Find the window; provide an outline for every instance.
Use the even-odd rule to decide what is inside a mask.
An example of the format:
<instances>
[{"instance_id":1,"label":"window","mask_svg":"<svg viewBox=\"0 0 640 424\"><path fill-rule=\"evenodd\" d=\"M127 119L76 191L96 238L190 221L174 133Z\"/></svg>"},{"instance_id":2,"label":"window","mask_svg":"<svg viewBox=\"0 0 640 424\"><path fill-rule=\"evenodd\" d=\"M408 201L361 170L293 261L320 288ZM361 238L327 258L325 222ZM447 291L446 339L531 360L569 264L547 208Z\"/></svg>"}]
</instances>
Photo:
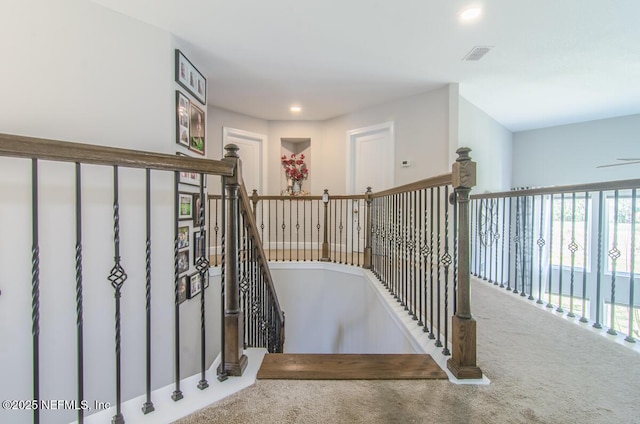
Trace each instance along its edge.
<instances>
[{"instance_id":1,"label":"window","mask_svg":"<svg viewBox=\"0 0 640 424\"><path fill-rule=\"evenodd\" d=\"M636 201L636 209L632 212L632 198L630 195L619 195L617 207L617 234L616 231L616 199L612 196L607 196L605 204L605 229L607 236L607 245L603 247L603 253L607 261L607 271L612 272L614 258L619 255L615 261L616 269L616 273L631 273L631 261L634 260L634 272L638 274L640 263L640 202ZM632 213L636 215L635 242L635 252L631 252L632 218Z\"/></svg>"}]
</instances>

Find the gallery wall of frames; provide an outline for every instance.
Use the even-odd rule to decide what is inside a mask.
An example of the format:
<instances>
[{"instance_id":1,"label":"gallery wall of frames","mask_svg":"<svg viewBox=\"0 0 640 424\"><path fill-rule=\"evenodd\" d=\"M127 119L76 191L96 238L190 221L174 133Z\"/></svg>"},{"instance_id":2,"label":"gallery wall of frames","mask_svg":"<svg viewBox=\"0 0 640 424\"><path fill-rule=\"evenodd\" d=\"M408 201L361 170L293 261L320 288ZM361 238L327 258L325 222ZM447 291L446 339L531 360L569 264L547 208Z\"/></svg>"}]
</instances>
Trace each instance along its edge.
<instances>
[{"instance_id":1,"label":"gallery wall of frames","mask_svg":"<svg viewBox=\"0 0 640 424\"><path fill-rule=\"evenodd\" d=\"M177 266L180 303L195 297L209 285L209 274L198 269L198 260L202 257L208 258L208 251L206 231L202 221L205 214L201 214L201 206L206 206L206 202L202 198L202 188L206 197L206 178L197 173L181 172L178 181L177 252ZM196 157L206 157L206 104L207 82L205 78L181 50L175 49L175 80L177 87L175 94L176 114L175 119L177 155Z\"/></svg>"}]
</instances>

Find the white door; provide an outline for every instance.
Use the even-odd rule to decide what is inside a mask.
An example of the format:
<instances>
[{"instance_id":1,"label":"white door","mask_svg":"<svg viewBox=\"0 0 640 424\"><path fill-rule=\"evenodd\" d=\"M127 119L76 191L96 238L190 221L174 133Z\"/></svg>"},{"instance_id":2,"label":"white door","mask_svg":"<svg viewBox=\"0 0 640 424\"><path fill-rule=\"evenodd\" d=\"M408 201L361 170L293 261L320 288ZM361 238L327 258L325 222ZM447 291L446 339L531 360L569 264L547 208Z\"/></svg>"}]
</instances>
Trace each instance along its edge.
<instances>
[{"instance_id":1,"label":"white door","mask_svg":"<svg viewBox=\"0 0 640 424\"><path fill-rule=\"evenodd\" d=\"M347 193L352 194L362 194L366 192L367 187L371 187L374 192L392 188L394 184L394 126L392 121L383 124L347 131L348 157ZM366 218L366 207L364 202L352 202L353 228L357 229L358 225L364 229ZM364 231L360 231L360 250L364 250ZM353 247L357 249L358 245Z\"/></svg>"},{"instance_id":2,"label":"white door","mask_svg":"<svg viewBox=\"0 0 640 424\"><path fill-rule=\"evenodd\" d=\"M266 168L263 162L265 156L264 152L267 138L266 135L259 134L233 128L223 127L223 147L230 143L236 144L240 149L238 153L241 159L242 167L242 175L248 194L251 195L253 189L257 189L259 194L264 195L266 186Z\"/></svg>"}]
</instances>

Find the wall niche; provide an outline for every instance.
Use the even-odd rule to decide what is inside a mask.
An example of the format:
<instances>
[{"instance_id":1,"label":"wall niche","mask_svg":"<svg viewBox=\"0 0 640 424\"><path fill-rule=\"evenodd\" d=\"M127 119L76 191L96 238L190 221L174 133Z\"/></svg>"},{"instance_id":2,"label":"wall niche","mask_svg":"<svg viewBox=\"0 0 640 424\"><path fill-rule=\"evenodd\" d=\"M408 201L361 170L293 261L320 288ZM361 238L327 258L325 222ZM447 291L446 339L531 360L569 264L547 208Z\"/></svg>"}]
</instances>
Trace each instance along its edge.
<instances>
[{"instance_id":1,"label":"wall niche","mask_svg":"<svg viewBox=\"0 0 640 424\"><path fill-rule=\"evenodd\" d=\"M281 138L281 152L280 157L285 156L289 159L293 153L298 159L304 154L304 161L308 169L308 176L306 180L302 181L302 194L311 192L311 184L313 172L310 153L311 147L311 138ZM291 183L285 174L284 168L281 167L281 189L283 194L291 194L292 188Z\"/></svg>"}]
</instances>

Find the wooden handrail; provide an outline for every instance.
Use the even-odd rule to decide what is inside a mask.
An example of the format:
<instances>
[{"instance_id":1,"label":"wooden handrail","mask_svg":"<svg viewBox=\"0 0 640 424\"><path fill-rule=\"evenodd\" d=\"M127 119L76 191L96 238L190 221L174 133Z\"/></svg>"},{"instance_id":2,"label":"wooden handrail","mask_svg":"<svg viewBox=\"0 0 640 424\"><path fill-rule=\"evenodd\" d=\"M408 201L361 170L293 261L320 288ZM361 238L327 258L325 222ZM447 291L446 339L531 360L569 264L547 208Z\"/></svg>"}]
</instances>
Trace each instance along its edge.
<instances>
[{"instance_id":1,"label":"wooden handrail","mask_svg":"<svg viewBox=\"0 0 640 424\"><path fill-rule=\"evenodd\" d=\"M453 181L451 172L449 173L418 181L382 191L373 193L371 198L376 198L408 192L429 188L447 185L451 185Z\"/></svg>"},{"instance_id":2,"label":"wooden handrail","mask_svg":"<svg viewBox=\"0 0 640 424\"><path fill-rule=\"evenodd\" d=\"M256 242L255 244L258 255L258 261L263 269L269 270L268 264L261 239L257 227L258 229L252 210L250 200L243 182L241 182L239 190L240 205L241 211L244 211L245 218L248 222L248 226L249 236L253 238ZM284 315L279 304L278 298L275 294L276 292L270 272L265 272L265 278L271 295L277 310L281 323L284 324Z\"/></svg>"},{"instance_id":3,"label":"wooden handrail","mask_svg":"<svg viewBox=\"0 0 640 424\"><path fill-rule=\"evenodd\" d=\"M23 158L30 158L66 162L116 166L171 171L183 171L196 172L211 175L232 176L235 168L228 163L221 161L125 149L92 145L6 134L0 134L0 156Z\"/></svg>"},{"instance_id":4,"label":"wooden handrail","mask_svg":"<svg viewBox=\"0 0 640 424\"><path fill-rule=\"evenodd\" d=\"M322 196L288 196L266 195L259 195L255 198L259 201L266 200L283 200L301 201L322 200ZM365 194L349 195L330 195L331 200L344 200L342 199L351 200L365 200Z\"/></svg>"},{"instance_id":5,"label":"wooden handrail","mask_svg":"<svg viewBox=\"0 0 640 424\"><path fill-rule=\"evenodd\" d=\"M591 192L615 190L620 190L636 188L640 188L640 179L632 179L628 180L612 181L607 182L572 185L546 187L518 190L514 190L503 192L476 194L470 196L472 200L476 199L503 198L538 195L556 194L578 192Z\"/></svg>"}]
</instances>

